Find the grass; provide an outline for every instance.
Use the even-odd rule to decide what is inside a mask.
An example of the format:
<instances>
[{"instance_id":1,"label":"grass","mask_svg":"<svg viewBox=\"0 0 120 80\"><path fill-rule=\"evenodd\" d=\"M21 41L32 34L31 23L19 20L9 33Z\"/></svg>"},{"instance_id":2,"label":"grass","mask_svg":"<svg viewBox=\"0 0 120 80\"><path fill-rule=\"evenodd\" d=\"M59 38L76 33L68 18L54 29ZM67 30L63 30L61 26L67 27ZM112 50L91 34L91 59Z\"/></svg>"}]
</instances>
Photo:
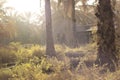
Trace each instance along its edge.
<instances>
[{"instance_id":1,"label":"grass","mask_svg":"<svg viewBox=\"0 0 120 80\"><path fill-rule=\"evenodd\" d=\"M94 64L94 62L96 58L96 51L97 47L95 43L94 44L90 44L76 48L70 48L64 45L55 45L56 51L58 55L56 56L58 57L46 58L45 53L45 48L44 46L29 44L23 45L19 43L10 43L8 46L0 48L0 59L4 59L2 60L1 61L1 65L14 62L16 63L11 65L12 67L7 66L9 65L3 66L1 66L0 71L0 80L120 80L120 69L119 69L115 72L109 72L109 71L103 74L100 73L101 70L105 68L103 67L98 67L98 66Z\"/></svg>"}]
</instances>

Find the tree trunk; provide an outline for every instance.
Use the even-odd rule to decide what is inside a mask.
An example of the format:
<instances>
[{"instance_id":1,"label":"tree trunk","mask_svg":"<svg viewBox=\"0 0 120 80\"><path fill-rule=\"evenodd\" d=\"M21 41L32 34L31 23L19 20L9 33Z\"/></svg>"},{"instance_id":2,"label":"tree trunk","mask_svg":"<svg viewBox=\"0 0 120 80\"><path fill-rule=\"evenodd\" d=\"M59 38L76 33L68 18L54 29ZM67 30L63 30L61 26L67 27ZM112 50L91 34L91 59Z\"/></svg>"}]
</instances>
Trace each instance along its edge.
<instances>
[{"instance_id":1,"label":"tree trunk","mask_svg":"<svg viewBox=\"0 0 120 80\"><path fill-rule=\"evenodd\" d=\"M75 0L69 0L65 3L67 3L66 5L64 2L65 12L67 23L67 31L66 29L67 33L66 35L67 39L66 41L68 42L66 42L68 46L69 45L71 47L76 47L77 43L76 45L75 32L76 28L75 30L76 27L75 20L76 22L75 17Z\"/></svg>"},{"instance_id":2,"label":"tree trunk","mask_svg":"<svg viewBox=\"0 0 120 80\"><path fill-rule=\"evenodd\" d=\"M101 66L105 65L106 63L106 67L111 71L115 71L118 61L117 56L115 44L115 33L114 22L113 17L114 19L114 14L112 10L111 4L111 0L99 0L99 5L97 6L98 12L96 13L96 17L97 16L99 20L98 21L98 29L97 33L98 37L98 54L96 62Z\"/></svg>"},{"instance_id":3,"label":"tree trunk","mask_svg":"<svg viewBox=\"0 0 120 80\"><path fill-rule=\"evenodd\" d=\"M73 30L74 42L73 46L76 47L78 46L77 42L76 33L76 21L75 8L75 0L72 0L72 24Z\"/></svg>"},{"instance_id":4,"label":"tree trunk","mask_svg":"<svg viewBox=\"0 0 120 80\"><path fill-rule=\"evenodd\" d=\"M46 23L46 53L47 55L53 57L51 56L55 56L56 52L55 53L54 43L52 29L52 24L51 13L51 9L50 0L45 0L45 9Z\"/></svg>"}]
</instances>

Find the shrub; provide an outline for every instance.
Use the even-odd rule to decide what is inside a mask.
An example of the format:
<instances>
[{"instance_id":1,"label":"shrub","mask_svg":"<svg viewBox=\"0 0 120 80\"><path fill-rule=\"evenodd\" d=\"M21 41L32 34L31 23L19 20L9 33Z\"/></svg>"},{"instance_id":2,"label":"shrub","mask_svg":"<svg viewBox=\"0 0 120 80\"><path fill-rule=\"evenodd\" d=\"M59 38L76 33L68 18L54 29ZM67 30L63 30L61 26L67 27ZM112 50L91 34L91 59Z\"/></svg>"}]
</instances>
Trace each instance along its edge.
<instances>
[{"instance_id":1,"label":"shrub","mask_svg":"<svg viewBox=\"0 0 120 80\"><path fill-rule=\"evenodd\" d=\"M8 64L6 63L10 64L8 63L13 63L17 60L16 59L15 51L14 51L10 49L5 48L1 48L0 51L0 63L3 64Z\"/></svg>"},{"instance_id":2,"label":"shrub","mask_svg":"<svg viewBox=\"0 0 120 80\"><path fill-rule=\"evenodd\" d=\"M45 57L45 47L43 46L42 46L37 45L33 46L30 48L32 52L32 56L34 57L34 56L39 58L44 57Z\"/></svg>"},{"instance_id":3,"label":"shrub","mask_svg":"<svg viewBox=\"0 0 120 80\"><path fill-rule=\"evenodd\" d=\"M18 62L21 63L25 63L31 61L29 60L33 58L36 57L40 58L45 56L45 52L44 47L42 47L38 45L23 45L23 47L19 48L16 54L17 58L18 58ZM26 46L28 47L25 47Z\"/></svg>"},{"instance_id":4,"label":"shrub","mask_svg":"<svg viewBox=\"0 0 120 80\"><path fill-rule=\"evenodd\" d=\"M12 74L13 74L11 70L9 69L0 69L0 80L10 80L8 79L12 78Z\"/></svg>"},{"instance_id":5,"label":"shrub","mask_svg":"<svg viewBox=\"0 0 120 80\"><path fill-rule=\"evenodd\" d=\"M15 66L12 70L13 72L13 76L14 74L13 78L10 79L13 80L46 80L46 79L48 75L47 74L43 72L43 65L45 69L45 66L47 70L47 66L45 65L49 65L43 61L43 63L41 64L36 65L32 62L26 63L19 65Z\"/></svg>"}]
</instances>

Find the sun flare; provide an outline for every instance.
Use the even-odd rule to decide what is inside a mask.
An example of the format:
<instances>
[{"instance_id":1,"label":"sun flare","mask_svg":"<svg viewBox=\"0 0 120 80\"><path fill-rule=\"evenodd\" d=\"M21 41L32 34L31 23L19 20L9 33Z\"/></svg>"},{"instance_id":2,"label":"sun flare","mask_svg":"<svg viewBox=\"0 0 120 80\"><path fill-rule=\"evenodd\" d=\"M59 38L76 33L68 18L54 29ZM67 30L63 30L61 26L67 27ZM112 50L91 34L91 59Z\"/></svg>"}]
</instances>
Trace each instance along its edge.
<instances>
[{"instance_id":1,"label":"sun flare","mask_svg":"<svg viewBox=\"0 0 120 80\"><path fill-rule=\"evenodd\" d=\"M96 1L94 0L88 0L87 4L88 3L90 5L91 5Z\"/></svg>"},{"instance_id":2,"label":"sun flare","mask_svg":"<svg viewBox=\"0 0 120 80\"><path fill-rule=\"evenodd\" d=\"M11 7L12 7L19 12L39 12L39 11L44 9L44 0L41 0L41 6L40 4L40 0L8 0L6 4L6 6Z\"/></svg>"}]
</instances>

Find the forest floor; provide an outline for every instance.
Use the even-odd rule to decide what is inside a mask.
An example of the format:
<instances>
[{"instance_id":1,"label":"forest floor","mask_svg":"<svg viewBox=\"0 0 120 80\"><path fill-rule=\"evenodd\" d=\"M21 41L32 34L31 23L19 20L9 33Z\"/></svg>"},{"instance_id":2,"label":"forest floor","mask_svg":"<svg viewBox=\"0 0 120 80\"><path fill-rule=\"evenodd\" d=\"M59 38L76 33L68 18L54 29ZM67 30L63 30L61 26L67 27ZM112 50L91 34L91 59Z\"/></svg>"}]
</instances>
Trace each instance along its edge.
<instances>
[{"instance_id":1,"label":"forest floor","mask_svg":"<svg viewBox=\"0 0 120 80\"><path fill-rule=\"evenodd\" d=\"M15 43L13 42L6 46L0 48L0 80L120 80L120 69L119 69L115 72L110 72L109 69L106 73L102 73L100 72L104 69L104 65L103 67L99 67L96 65L95 64L97 49L97 47L95 43L90 44L76 48L69 48L68 46L62 45L55 45L57 56L55 57L50 58L46 57L45 52L45 46L29 44L25 44Z\"/></svg>"}]
</instances>

